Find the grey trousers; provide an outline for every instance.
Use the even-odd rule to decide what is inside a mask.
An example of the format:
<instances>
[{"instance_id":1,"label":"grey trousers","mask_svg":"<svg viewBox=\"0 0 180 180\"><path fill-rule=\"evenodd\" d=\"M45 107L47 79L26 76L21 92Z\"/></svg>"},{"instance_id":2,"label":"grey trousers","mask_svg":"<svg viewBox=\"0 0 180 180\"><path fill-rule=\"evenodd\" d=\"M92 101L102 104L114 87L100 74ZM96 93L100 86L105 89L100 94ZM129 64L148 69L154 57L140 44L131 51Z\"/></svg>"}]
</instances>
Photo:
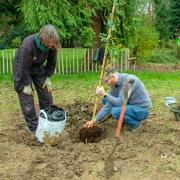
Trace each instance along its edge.
<instances>
[{"instance_id":1,"label":"grey trousers","mask_svg":"<svg viewBox=\"0 0 180 180\"><path fill-rule=\"evenodd\" d=\"M35 132L37 127L38 122L38 118L35 109L34 102L34 98L35 97L24 94L23 91L24 86L22 82L20 81L15 81L14 83L15 89L18 94L20 104L22 112L26 121L29 130ZM43 83L44 85L45 79L46 77L42 75L32 75L31 78L32 82L31 83L31 87L33 82L36 91L38 95L38 97L40 109L44 109L47 108L53 104L53 101L52 94L48 92L46 88L42 89Z\"/></svg>"}]
</instances>

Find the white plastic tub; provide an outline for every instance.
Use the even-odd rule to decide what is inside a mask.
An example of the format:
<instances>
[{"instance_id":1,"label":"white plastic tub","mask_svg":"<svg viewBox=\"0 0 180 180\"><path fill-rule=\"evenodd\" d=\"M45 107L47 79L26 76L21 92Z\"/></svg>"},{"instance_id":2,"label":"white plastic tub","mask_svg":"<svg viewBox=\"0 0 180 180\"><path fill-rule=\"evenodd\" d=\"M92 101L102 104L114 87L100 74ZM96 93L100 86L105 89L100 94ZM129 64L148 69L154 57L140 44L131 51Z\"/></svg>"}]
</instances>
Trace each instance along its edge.
<instances>
[{"instance_id":1,"label":"white plastic tub","mask_svg":"<svg viewBox=\"0 0 180 180\"><path fill-rule=\"evenodd\" d=\"M56 136L62 133L65 127L66 121L66 111L65 113L64 109L53 106L54 110L52 113L56 113L62 111L64 114L64 118L58 118L58 117L54 120L51 118L50 117L49 109L41 110L40 111L39 116L39 120L36 132L36 137L38 140L39 141L43 143L43 140L46 133L50 137Z\"/></svg>"},{"instance_id":2,"label":"white plastic tub","mask_svg":"<svg viewBox=\"0 0 180 180\"><path fill-rule=\"evenodd\" d=\"M166 106L170 106L176 103L176 101L175 97L171 96L168 96L164 98L164 101Z\"/></svg>"}]
</instances>

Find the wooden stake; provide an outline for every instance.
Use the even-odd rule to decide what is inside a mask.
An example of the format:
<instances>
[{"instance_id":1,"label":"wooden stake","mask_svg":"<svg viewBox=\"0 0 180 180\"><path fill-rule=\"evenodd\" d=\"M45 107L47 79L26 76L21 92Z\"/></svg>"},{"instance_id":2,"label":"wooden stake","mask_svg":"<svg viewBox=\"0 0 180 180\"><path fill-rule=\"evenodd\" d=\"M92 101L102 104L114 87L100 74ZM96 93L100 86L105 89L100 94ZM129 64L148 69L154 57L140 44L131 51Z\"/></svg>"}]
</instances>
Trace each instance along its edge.
<instances>
[{"instance_id":1,"label":"wooden stake","mask_svg":"<svg viewBox=\"0 0 180 180\"><path fill-rule=\"evenodd\" d=\"M102 80L104 75L105 67L107 63L105 62L107 61L108 49L110 37L111 37L112 27L109 27L108 34L106 40L105 52L104 54L102 67L99 81L98 86L101 86L102 84ZM98 98L99 100L98 95L95 95L95 100L94 104L93 113L92 120L96 119L95 118L96 112L97 110ZM115 0L114 0L112 10L111 17L110 19L112 23L113 21L116 7L116 3Z\"/></svg>"}]
</instances>

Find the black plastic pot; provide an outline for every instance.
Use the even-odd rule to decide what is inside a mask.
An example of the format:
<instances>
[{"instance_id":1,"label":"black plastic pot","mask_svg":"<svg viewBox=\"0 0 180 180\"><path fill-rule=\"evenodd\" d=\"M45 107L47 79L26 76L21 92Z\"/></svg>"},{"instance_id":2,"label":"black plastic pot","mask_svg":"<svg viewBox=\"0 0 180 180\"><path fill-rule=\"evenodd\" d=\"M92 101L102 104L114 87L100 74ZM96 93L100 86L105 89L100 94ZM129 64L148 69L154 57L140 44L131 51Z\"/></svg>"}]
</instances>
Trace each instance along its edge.
<instances>
[{"instance_id":1,"label":"black plastic pot","mask_svg":"<svg viewBox=\"0 0 180 180\"><path fill-rule=\"evenodd\" d=\"M180 109L171 109L171 110L174 114L176 118L177 121L180 121Z\"/></svg>"},{"instance_id":2,"label":"black plastic pot","mask_svg":"<svg viewBox=\"0 0 180 180\"><path fill-rule=\"evenodd\" d=\"M62 108L60 108L54 105L50 106L50 107L45 109L44 111L45 111L48 117L48 121L56 122L60 121L64 121L66 117L66 114L64 109Z\"/></svg>"}]
</instances>

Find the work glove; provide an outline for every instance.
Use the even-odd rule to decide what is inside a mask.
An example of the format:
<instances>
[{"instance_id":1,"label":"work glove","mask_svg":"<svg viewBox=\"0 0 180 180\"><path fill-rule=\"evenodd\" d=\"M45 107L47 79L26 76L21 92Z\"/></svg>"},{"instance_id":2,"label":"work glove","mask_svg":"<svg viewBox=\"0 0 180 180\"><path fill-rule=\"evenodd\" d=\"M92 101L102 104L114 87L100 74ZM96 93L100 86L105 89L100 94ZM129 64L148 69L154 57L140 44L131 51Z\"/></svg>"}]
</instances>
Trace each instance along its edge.
<instances>
[{"instance_id":1,"label":"work glove","mask_svg":"<svg viewBox=\"0 0 180 180\"><path fill-rule=\"evenodd\" d=\"M90 120L92 121L88 121L84 126L85 127L90 128L94 126L97 126L97 121L95 120Z\"/></svg>"},{"instance_id":2,"label":"work glove","mask_svg":"<svg viewBox=\"0 0 180 180\"><path fill-rule=\"evenodd\" d=\"M106 95L106 93L103 86L99 87L98 85L96 89L96 94L102 96Z\"/></svg>"},{"instance_id":3,"label":"work glove","mask_svg":"<svg viewBox=\"0 0 180 180\"><path fill-rule=\"evenodd\" d=\"M30 96L34 94L33 93L31 86L30 88L30 85L26 85L28 86L24 86L23 93Z\"/></svg>"},{"instance_id":4,"label":"work glove","mask_svg":"<svg viewBox=\"0 0 180 180\"><path fill-rule=\"evenodd\" d=\"M47 77L44 83L42 88L44 89L46 87L48 92L51 93L52 91L52 85L51 81L49 77Z\"/></svg>"}]
</instances>

